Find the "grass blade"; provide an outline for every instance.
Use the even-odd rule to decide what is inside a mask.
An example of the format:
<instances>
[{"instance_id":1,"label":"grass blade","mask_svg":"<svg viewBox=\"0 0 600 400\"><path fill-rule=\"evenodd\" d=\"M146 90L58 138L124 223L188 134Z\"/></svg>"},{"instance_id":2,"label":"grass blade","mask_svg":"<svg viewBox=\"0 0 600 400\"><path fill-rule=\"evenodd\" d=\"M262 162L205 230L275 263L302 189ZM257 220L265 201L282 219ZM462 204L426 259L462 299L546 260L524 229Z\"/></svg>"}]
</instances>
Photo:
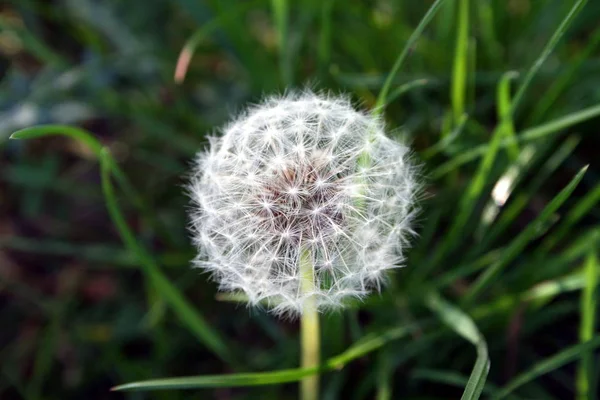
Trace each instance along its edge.
<instances>
[{"instance_id":1,"label":"grass blade","mask_svg":"<svg viewBox=\"0 0 600 400\"><path fill-rule=\"evenodd\" d=\"M551 86L544 94L537 103L530 116L529 121L534 124L541 120L561 96L567 89L583 65L593 54L600 44L600 26L593 33L588 41L584 50L576 57L574 61L569 62L566 71L558 75L553 81Z\"/></svg>"},{"instance_id":2,"label":"grass blade","mask_svg":"<svg viewBox=\"0 0 600 400\"><path fill-rule=\"evenodd\" d=\"M465 303L469 303L473 301L490 282L511 262L521 253L529 242L535 237L537 233L546 223L559 208L571 195L587 170L587 166L580 170L576 176L571 181L542 211L538 217L532 222L515 238L504 252L499 260L482 273L482 275L474 282L465 298Z\"/></svg>"},{"instance_id":3,"label":"grass blade","mask_svg":"<svg viewBox=\"0 0 600 400\"><path fill-rule=\"evenodd\" d=\"M537 363L534 367L518 376L506 385L502 390L492 397L493 400L498 400L506 397L515 390L529 382L530 382L541 376L561 367L579 358L584 354L592 351L600 346L600 336L596 336L595 338L585 343L572 346L549 358Z\"/></svg>"},{"instance_id":4,"label":"grass blade","mask_svg":"<svg viewBox=\"0 0 600 400\"><path fill-rule=\"evenodd\" d=\"M428 296L426 300L428 307L434 311L443 322L451 328L458 334L470 342L476 347L477 353L477 359L463 393L461 400L475 400L479 399L489 372L490 364L486 342L471 318L456 307L442 299L437 293L433 293Z\"/></svg>"},{"instance_id":5,"label":"grass blade","mask_svg":"<svg viewBox=\"0 0 600 400\"><path fill-rule=\"evenodd\" d=\"M426 27L433 18L439 9L443 4L445 0L436 0L434 4L429 9L411 35L408 40L405 46L399 55L386 79L377 99L375 107L375 113L381 113L383 108L388 102L388 94L394 79L399 70L410 51L420 37Z\"/></svg>"},{"instance_id":6,"label":"grass blade","mask_svg":"<svg viewBox=\"0 0 600 400\"><path fill-rule=\"evenodd\" d=\"M532 197L559 166L563 163L576 147L580 140L579 136L570 136L560 146L535 174L531 183L525 191L520 191L502 212L500 217L494 223L489 226L483 239L479 246L482 249L486 249L512 224L515 219L529 203ZM527 145L524 150L530 148Z\"/></svg>"},{"instance_id":7,"label":"grass blade","mask_svg":"<svg viewBox=\"0 0 600 400\"><path fill-rule=\"evenodd\" d=\"M102 187L108 211L123 241L128 249L136 255L145 274L155 286L158 291L180 319L204 344L225 361L232 362L234 359L229 349L212 328L197 311L183 297L177 288L172 285L162 273L152 257L137 241L124 219L116 200L110 177L112 158L107 149L103 149L100 156L101 168Z\"/></svg>"},{"instance_id":8,"label":"grass blade","mask_svg":"<svg viewBox=\"0 0 600 400\"><path fill-rule=\"evenodd\" d=\"M571 209L557 228L557 229L546 238L540 247L538 253L543 254L549 252L556 245L570 232L572 227L584 216L594 208L600 201L600 183L591 190Z\"/></svg>"},{"instance_id":9,"label":"grass blade","mask_svg":"<svg viewBox=\"0 0 600 400\"><path fill-rule=\"evenodd\" d=\"M498 145L502 149L515 143L522 143L537 140L593 118L600 116L600 105L596 105L567 115L540 126L528 129L518 134L516 139L509 138L505 139ZM460 166L476 159L487 153L488 147L492 144L483 144L457 155L452 159L433 170L429 175L433 179L438 179L448 173L456 169Z\"/></svg>"},{"instance_id":10,"label":"grass blade","mask_svg":"<svg viewBox=\"0 0 600 400\"><path fill-rule=\"evenodd\" d=\"M187 41L183 47L179 55L175 69L174 76L174 81L179 84L183 82L187 73L192 58L197 48L205 37L209 35L214 31L221 27L223 22L232 19L238 18L249 9L256 6L258 2L254 1L247 2L241 3L237 7L209 22L198 29L196 31Z\"/></svg>"},{"instance_id":11,"label":"grass blade","mask_svg":"<svg viewBox=\"0 0 600 400\"><path fill-rule=\"evenodd\" d=\"M316 374L341 369L351 361L380 348L391 341L396 340L418 329L422 329L426 322L419 324L394 328L378 334L369 335L360 340L342 353L327 360L320 367L290 369L268 372L231 374L204 376L197 376L159 379L130 383L117 386L111 390L147 390L170 389L190 389L219 387L254 386L278 384L298 381L305 377Z\"/></svg>"},{"instance_id":12,"label":"grass blade","mask_svg":"<svg viewBox=\"0 0 600 400\"><path fill-rule=\"evenodd\" d=\"M569 26L586 4L588 0L578 0L573 6L570 11L554 33L540 55L527 72L524 79L515 95L511 109L511 114L513 114L520 104L523 98L525 93L535 76L539 71L541 67L555 48Z\"/></svg>"},{"instance_id":13,"label":"grass blade","mask_svg":"<svg viewBox=\"0 0 600 400\"><path fill-rule=\"evenodd\" d=\"M427 275L428 272L441 262L441 261L454 247L459 238L465 235L464 229L477 203L486 184L489 180L489 175L495 160L503 134L503 122L494 131L489 145L485 154L479 165L475 174L460 200L458 215L454 219L445 239L437 250L432 259L426 268L422 268L422 275ZM512 72L508 72L500 82L510 79Z\"/></svg>"},{"instance_id":14,"label":"grass blade","mask_svg":"<svg viewBox=\"0 0 600 400\"><path fill-rule=\"evenodd\" d=\"M501 121L501 128L504 132L504 136L508 138L513 142L508 147L509 156L514 160L519 156L519 148L516 141L514 124L511 113L511 101L510 82L518 77L518 74L515 70L504 74L500 81L497 91L497 110L498 120Z\"/></svg>"},{"instance_id":15,"label":"grass blade","mask_svg":"<svg viewBox=\"0 0 600 400\"><path fill-rule=\"evenodd\" d=\"M289 57L289 4L287 0L271 0L272 9L277 35L281 76L282 82L285 87L292 85L292 68L291 61Z\"/></svg>"},{"instance_id":16,"label":"grass blade","mask_svg":"<svg viewBox=\"0 0 600 400\"><path fill-rule=\"evenodd\" d=\"M582 343L585 343L593 339L596 323L595 319L597 311L597 297L596 292L599 281L599 277L600 265L597 257L595 248L591 248L587 259L585 263L583 273L586 283L581 296L581 320L579 336ZM589 352L582 355L577 374L577 400L591 400L595 392L593 386L594 356Z\"/></svg>"},{"instance_id":17,"label":"grass blade","mask_svg":"<svg viewBox=\"0 0 600 400\"><path fill-rule=\"evenodd\" d=\"M467 72L469 39L469 0L459 0L458 5L456 25L457 27L456 44L455 49L451 95L453 115L453 125L457 124L461 117L465 112L465 108L468 70Z\"/></svg>"}]
</instances>

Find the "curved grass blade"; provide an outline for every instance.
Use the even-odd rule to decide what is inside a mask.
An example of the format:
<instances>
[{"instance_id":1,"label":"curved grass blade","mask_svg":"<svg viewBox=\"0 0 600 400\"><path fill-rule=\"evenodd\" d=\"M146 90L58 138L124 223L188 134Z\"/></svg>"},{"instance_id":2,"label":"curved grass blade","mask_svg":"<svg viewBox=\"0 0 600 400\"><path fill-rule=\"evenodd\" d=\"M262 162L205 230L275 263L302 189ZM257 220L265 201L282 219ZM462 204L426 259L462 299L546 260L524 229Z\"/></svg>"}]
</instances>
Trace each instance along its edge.
<instances>
[{"instance_id":1,"label":"curved grass blade","mask_svg":"<svg viewBox=\"0 0 600 400\"><path fill-rule=\"evenodd\" d=\"M92 134L85 130L74 126L55 124L45 124L26 128L16 131L8 139L31 139L52 136L65 136L80 142L87 147L98 160L100 159L103 146ZM113 175L127 198L157 230L160 235L167 239L168 243L177 243L172 234L155 216L155 213L150 210L135 189L113 158L109 157L106 161Z\"/></svg>"},{"instance_id":2,"label":"curved grass blade","mask_svg":"<svg viewBox=\"0 0 600 400\"><path fill-rule=\"evenodd\" d=\"M587 170L587 166L580 170L576 176L571 181L542 211L536 219L528 225L526 229L519 234L502 254L501 258L495 263L483 272L481 276L473 283L464 299L465 303L468 304L473 301L490 282L511 262L519 255L530 241L536 236L538 231L542 228L563 203L568 199L573 192Z\"/></svg>"},{"instance_id":3,"label":"curved grass blade","mask_svg":"<svg viewBox=\"0 0 600 400\"><path fill-rule=\"evenodd\" d=\"M572 113L539 126L525 130L517 135L516 139L511 138L507 138L500 142L499 147L502 149L515 143L523 143L539 139L593 118L600 116L600 104L577 112ZM437 179L454 170L460 166L476 159L487 153L490 144L483 144L457 155L452 159L433 170L429 175L433 179Z\"/></svg>"},{"instance_id":4,"label":"curved grass blade","mask_svg":"<svg viewBox=\"0 0 600 400\"><path fill-rule=\"evenodd\" d=\"M387 102L388 94L391 88L392 83L402 64L408 55L410 51L423 32L426 27L433 18L439 9L443 4L445 0L436 0L434 4L429 9L420 22L409 38L405 46L399 55L386 79L377 99L374 112L377 113L381 113L384 106Z\"/></svg>"},{"instance_id":5,"label":"curved grass blade","mask_svg":"<svg viewBox=\"0 0 600 400\"><path fill-rule=\"evenodd\" d=\"M437 293L431 292L425 300L429 308L436 313L441 320L458 334L470 342L476 347L477 353L477 359L463 393L461 400L477 400L480 396L486 381L490 366L490 362L488 354L487 344L471 318L456 307L444 300Z\"/></svg>"},{"instance_id":6,"label":"curved grass blade","mask_svg":"<svg viewBox=\"0 0 600 400\"><path fill-rule=\"evenodd\" d=\"M183 83L188 70L192 58L197 48L203 39L214 31L218 29L224 21L231 19L238 18L246 11L251 8L256 6L259 3L256 1L242 2L232 10L213 20L196 30L196 32L187 40L180 53L176 65L174 75L174 81L179 84Z\"/></svg>"},{"instance_id":7,"label":"curved grass blade","mask_svg":"<svg viewBox=\"0 0 600 400\"><path fill-rule=\"evenodd\" d=\"M101 169L102 187L108 211L123 241L128 249L136 255L145 274L155 286L157 290L184 324L209 348L226 362L233 362L234 358L229 349L217 334L193 306L189 304L176 287L172 285L162 273L152 257L138 242L128 226L121 212L116 200L110 174L112 170L111 166L113 162L108 149L104 148L101 152L100 159Z\"/></svg>"},{"instance_id":8,"label":"curved grass blade","mask_svg":"<svg viewBox=\"0 0 600 400\"><path fill-rule=\"evenodd\" d=\"M510 382L499 392L492 396L492 400L497 400L505 398L511 393L520 387L534 380L539 377L582 357L586 353L591 352L600 346L600 336L596 336L595 338L585 343L572 346L562 351L557 354L538 363L529 370L518 376Z\"/></svg>"},{"instance_id":9,"label":"curved grass blade","mask_svg":"<svg viewBox=\"0 0 600 400\"><path fill-rule=\"evenodd\" d=\"M418 324L393 328L382 333L370 335L360 340L342 353L327 360L318 367L289 369L267 372L196 376L160 379L136 382L116 386L111 390L147 390L170 389L192 389L218 387L251 386L267 385L296 382L307 376L341 369L352 360L359 358L383 346L391 341L396 340L424 327L430 323L426 321Z\"/></svg>"}]
</instances>

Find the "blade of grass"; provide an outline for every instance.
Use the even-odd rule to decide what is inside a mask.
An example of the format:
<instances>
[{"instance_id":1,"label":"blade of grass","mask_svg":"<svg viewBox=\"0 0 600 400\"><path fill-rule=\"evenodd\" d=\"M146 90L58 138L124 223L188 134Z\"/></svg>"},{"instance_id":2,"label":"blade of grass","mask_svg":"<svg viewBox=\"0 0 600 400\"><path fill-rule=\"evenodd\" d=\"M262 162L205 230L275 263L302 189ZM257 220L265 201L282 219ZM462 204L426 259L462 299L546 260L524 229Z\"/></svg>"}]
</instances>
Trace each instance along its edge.
<instances>
[{"instance_id":1,"label":"blade of grass","mask_svg":"<svg viewBox=\"0 0 600 400\"><path fill-rule=\"evenodd\" d=\"M112 164L113 162L108 149L103 149L100 156L101 168L102 187L108 211L126 247L137 256L143 271L183 323L195 334L197 338L216 354L225 361L235 364L233 355L230 350L220 337L205 320L201 315L182 295L177 288L172 285L162 273L152 257L138 242L128 226L121 212L116 200L114 190L111 181Z\"/></svg>"},{"instance_id":2,"label":"blade of grass","mask_svg":"<svg viewBox=\"0 0 600 400\"><path fill-rule=\"evenodd\" d=\"M486 249L513 223L515 219L523 210L529 202L532 197L552 174L567 158L573 151L580 141L579 136L570 136L564 142L542 166L541 168L536 171L532 181L525 191L520 191L502 212L500 218L487 228L487 232L477 249Z\"/></svg>"},{"instance_id":3,"label":"blade of grass","mask_svg":"<svg viewBox=\"0 0 600 400\"><path fill-rule=\"evenodd\" d=\"M504 252L499 260L483 272L481 276L471 285L468 292L464 297L464 304L471 304L481 292L501 271L521 253L527 245L536 235L539 229L545 225L552 216L559 208L571 195L587 170L587 166L580 170L576 176L571 181L542 211L538 217L532 222L515 238Z\"/></svg>"},{"instance_id":4,"label":"blade of grass","mask_svg":"<svg viewBox=\"0 0 600 400\"><path fill-rule=\"evenodd\" d=\"M393 328L381 333L369 335L360 340L342 353L327 360L317 367L289 369L269 372L197 376L159 379L129 383L115 387L111 390L147 390L170 389L189 389L223 387L268 385L292 382L296 382L307 376L341 369L350 362L380 348L391 341L396 340L424 327L430 323L426 321L417 324Z\"/></svg>"},{"instance_id":5,"label":"blade of grass","mask_svg":"<svg viewBox=\"0 0 600 400\"><path fill-rule=\"evenodd\" d=\"M598 310L597 305L597 290L599 279L600 264L597 257L595 248L590 248L589 254L583 269L583 274L585 282L581 298L581 307L580 311L581 319L579 337L581 343L585 343L593 339L595 330L596 322L595 318ZM595 392L592 386L594 369L594 358L592 352L588 352L582 355L577 372L577 400L592 400Z\"/></svg>"},{"instance_id":6,"label":"blade of grass","mask_svg":"<svg viewBox=\"0 0 600 400\"><path fill-rule=\"evenodd\" d=\"M461 119L465 112L465 108L467 85L467 73L469 38L469 0L459 0L457 5L456 20L456 39L453 69L453 75L451 89L451 98L453 114L453 125L457 125Z\"/></svg>"},{"instance_id":7,"label":"blade of grass","mask_svg":"<svg viewBox=\"0 0 600 400\"><path fill-rule=\"evenodd\" d=\"M377 389L376 400L388 400L392 399L392 388L391 383L392 367L390 361L390 353L385 350L385 348L380 351L378 356L377 371Z\"/></svg>"},{"instance_id":8,"label":"blade of grass","mask_svg":"<svg viewBox=\"0 0 600 400\"><path fill-rule=\"evenodd\" d=\"M554 33L538 58L534 62L525 75L525 76L514 97L510 114L514 115L533 79L549 56L553 51L569 26L572 24L575 18L581 11L586 4L588 0L578 0L573 6L567 15Z\"/></svg>"},{"instance_id":9,"label":"blade of grass","mask_svg":"<svg viewBox=\"0 0 600 400\"><path fill-rule=\"evenodd\" d=\"M411 374L411 378L424 380L449 385L459 387L464 387L468 381L469 378L455 372L438 370L424 369L417 369ZM496 386L487 382L482 392L490 395L499 389Z\"/></svg>"},{"instance_id":10,"label":"blade of grass","mask_svg":"<svg viewBox=\"0 0 600 400\"><path fill-rule=\"evenodd\" d=\"M600 184L598 184L581 199L577 203L567 214L559 225L544 241L537 252L539 254L547 254L552 249L570 232L572 227L584 216L594 208L600 201Z\"/></svg>"},{"instance_id":11,"label":"blade of grass","mask_svg":"<svg viewBox=\"0 0 600 400\"><path fill-rule=\"evenodd\" d=\"M232 19L237 19L249 9L255 7L259 3L256 1L247 1L239 4L237 7L207 23L195 31L193 35L187 40L180 53L176 65L174 75L174 81L179 84L183 82L187 73L192 58L202 40L215 31L221 28L223 22Z\"/></svg>"},{"instance_id":12,"label":"blade of grass","mask_svg":"<svg viewBox=\"0 0 600 400\"><path fill-rule=\"evenodd\" d=\"M585 343L572 346L551 357L539 362L527 371L519 375L507 384L503 389L492 396L492 400L497 400L505 398L511 393L520 387L532 381L581 357L585 354L591 352L600 346L600 336L596 336L595 338Z\"/></svg>"},{"instance_id":13,"label":"blade of grass","mask_svg":"<svg viewBox=\"0 0 600 400\"><path fill-rule=\"evenodd\" d=\"M271 4L277 35L277 39L279 54L279 58L281 78L284 87L289 87L292 83L292 69L291 60L289 56L289 4L287 0L271 0Z\"/></svg>"},{"instance_id":14,"label":"blade of grass","mask_svg":"<svg viewBox=\"0 0 600 400\"><path fill-rule=\"evenodd\" d=\"M507 149L509 155L514 162L519 154L519 148L516 141L514 124L511 112L511 101L510 82L519 76L518 72L513 71L507 73L502 77L498 86L497 95L497 112L498 120L501 121L501 128L504 132L504 136L510 140L511 142Z\"/></svg>"},{"instance_id":15,"label":"blade of grass","mask_svg":"<svg viewBox=\"0 0 600 400\"><path fill-rule=\"evenodd\" d=\"M600 116L600 105L596 105L570 114L539 126L525 130L517 135L517 139L503 139L498 147L502 149L515 143L523 143L539 139L558 132L569 127L593 118ZM478 158L487 153L488 147L492 144L483 144L457 155L447 162L434 169L429 175L433 179L438 179L462 165Z\"/></svg>"},{"instance_id":16,"label":"blade of grass","mask_svg":"<svg viewBox=\"0 0 600 400\"><path fill-rule=\"evenodd\" d=\"M68 63L66 59L49 47L43 42L38 39L38 37L30 32L25 28L16 27L3 17L0 15L0 31L9 32L18 37L23 46L33 57L46 64L62 67L66 67Z\"/></svg>"},{"instance_id":17,"label":"blade of grass","mask_svg":"<svg viewBox=\"0 0 600 400\"><path fill-rule=\"evenodd\" d=\"M424 159L429 159L441 152L447 149L458 137L463 130L468 120L468 115L464 114L455 126L453 130L449 134L445 135L436 143L423 151L421 155Z\"/></svg>"},{"instance_id":18,"label":"blade of grass","mask_svg":"<svg viewBox=\"0 0 600 400\"><path fill-rule=\"evenodd\" d=\"M389 94L387 102L386 100L386 105L397 99L405 93L413 89L431 84L431 81L427 79L418 79L406 83L401 85Z\"/></svg>"},{"instance_id":19,"label":"blade of grass","mask_svg":"<svg viewBox=\"0 0 600 400\"><path fill-rule=\"evenodd\" d=\"M490 364L486 342L471 318L456 307L444 300L436 293L432 292L427 296L426 301L427 306L438 315L439 318L459 335L470 342L476 347L477 353L477 359L463 393L461 400L475 400L479 399L489 372Z\"/></svg>"},{"instance_id":20,"label":"blade of grass","mask_svg":"<svg viewBox=\"0 0 600 400\"><path fill-rule=\"evenodd\" d=\"M87 131L74 126L51 124L45 124L31 127L19 130L13 133L9 138L19 140L40 138L50 136L65 136L80 142L89 149L98 160L101 155L103 146L94 136ZM138 209L150 224L156 228L157 232L171 244L177 243L171 232L155 217L155 213L147 206L113 158L109 157L107 161L111 171L124 193L126 198Z\"/></svg>"},{"instance_id":21,"label":"blade of grass","mask_svg":"<svg viewBox=\"0 0 600 400\"><path fill-rule=\"evenodd\" d=\"M454 247L460 237L464 237L465 234L464 229L475 208L476 204L479 199L484 188L489 179L490 172L495 160L503 134L502 123L493 131L490 143L484 156L481 161L475 174L460 200L458 214L449 229L445 239L436 250L430 262L420 269L420 276L427 276ZM507 72L500 82L509 79L513 72Z\"/></svg>"},{"instance_id":22,"label":"blade of grass","mask_svg":"<svg viewBox=\"0 0 600 400\"><path fill-rule=\"evenodd\" d=\"M421 20L409 38L405 46L394 63L390 72L387 76L383 86L377 98L374 113L381 113L387 101L388 95L395 77L407 56L423 32L426 27L433 18L439 9L446 0L436 0Z\"/></svg>"}]
</instances>

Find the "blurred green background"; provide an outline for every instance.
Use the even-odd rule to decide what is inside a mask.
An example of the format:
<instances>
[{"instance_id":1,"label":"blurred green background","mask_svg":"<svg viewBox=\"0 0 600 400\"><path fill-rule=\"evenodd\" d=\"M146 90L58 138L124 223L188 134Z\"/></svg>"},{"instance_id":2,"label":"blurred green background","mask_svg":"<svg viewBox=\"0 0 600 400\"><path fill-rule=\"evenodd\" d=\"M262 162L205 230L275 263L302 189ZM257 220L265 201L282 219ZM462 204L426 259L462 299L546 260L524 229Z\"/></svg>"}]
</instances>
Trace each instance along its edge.
<instances>
[{"instance_id":1,"label":"blurred green background","mask_svg":"<svg viewBox=\"0 0 600 400\"><path fill-rule=\"evenodd\" d=\"M234 112L268 94L303 87L349 93L363 108L371 108L402 48L433 1L393 0L246 1L238 0L3 0L0 4L0 391L1 399L100 399L117 398L296 399L297 384L158 392L108 392L113 385L152 378L295 368L298 364L298 324L217 297L215 284L189 264L194 255L186 230L188 201L182 191L192 157ZM323 358L337 355L368 333L383 339L382 345L322 377L323 399L459 399L477 356L474 346L458 334L463 320L443 321L454 314L443 307L454 304L473 320L488 346L491 368L483 398L493 397L508 387L507 399L594 399L600 373L598 331L595 324L600 226L600 131L600 2L590 1L572 23L527 90L503 134L521 139L494 146L493 133L508 98L496 89L506 71L518 71L522 79L577 1L565 0L448 0L426 29L391 84L392 97L384 112L392 136L401 136L413 144L427 188L413 249L408 254L407 267L393 272L388 288L352 309L323 317ZM18 142L7 138L18 129L51 122L85 128L109 149L139 195L139 203L117 191L126 221L170 282L180 290L196 315L187 319L143 273L136 254L122 243L105 207L96 157L89 147L64 136ZM185 45L195 50L183 82L174 83L176 63ZM213 350L194 321L203 320L225 346L228 357ZM407 335L386 341L386 331L403 326L417 326ZM561 192L583 166L590 166L573 192ZM593 338L591 347L578 345ZM450 303L437 302L438 293Z\"/></svg>"}]
</instances>

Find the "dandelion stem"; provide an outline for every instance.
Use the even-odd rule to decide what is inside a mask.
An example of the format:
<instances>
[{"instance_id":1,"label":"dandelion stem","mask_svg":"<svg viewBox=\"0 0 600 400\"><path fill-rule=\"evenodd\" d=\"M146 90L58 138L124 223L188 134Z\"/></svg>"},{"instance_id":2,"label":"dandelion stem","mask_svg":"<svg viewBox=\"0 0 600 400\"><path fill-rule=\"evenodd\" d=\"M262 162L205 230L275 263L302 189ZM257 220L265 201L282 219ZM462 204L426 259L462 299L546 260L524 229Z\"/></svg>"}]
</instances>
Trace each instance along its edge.
<instances>
[{"instance_id":1,"label":"dandelion stem","mask_svg":"<svg viewBox=\"0 0 600 400\"><path fill-rule=\"evenodd\" d=\"M301 341L302 355L301 366L304 368L317 366L320 362L320 336L319 317L315 295L311 294L306 301L301 318ZM314 293L315 289L314 272L314 268L312 264L311 255L308 250L302 249L300 257L300 289L303 294L310 293ZM301 400L317 400L319 396L319 374L304 378L301 382Z\"/></svg>"}]
</instances>

